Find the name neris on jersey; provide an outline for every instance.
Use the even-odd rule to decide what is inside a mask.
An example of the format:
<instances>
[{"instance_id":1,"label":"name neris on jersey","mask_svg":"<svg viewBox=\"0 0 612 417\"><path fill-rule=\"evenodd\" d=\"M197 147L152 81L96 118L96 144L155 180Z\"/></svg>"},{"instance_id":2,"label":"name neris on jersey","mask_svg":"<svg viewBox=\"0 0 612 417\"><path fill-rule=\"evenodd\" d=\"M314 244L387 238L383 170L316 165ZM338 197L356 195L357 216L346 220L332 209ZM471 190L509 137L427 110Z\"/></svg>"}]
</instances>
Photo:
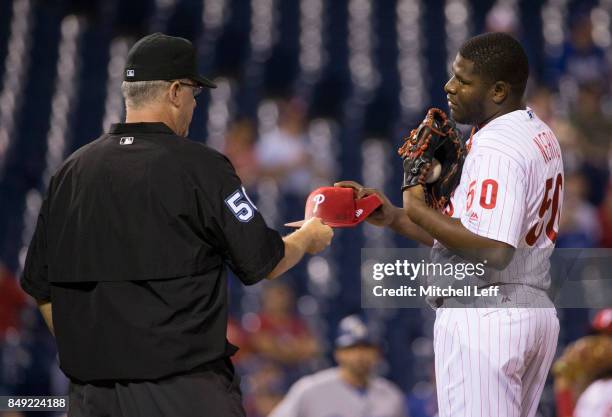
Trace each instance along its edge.
<instances>
[{"instance_id":1,"label":"name neris on jersey","mask_svg":"<svg viewBox=\"0 0 612 417\"><path fill-rule=\"evenodd\" d=\"M561 155L560 148L556 145L557 141L553 133L549 130L538 133L537 137L532 138L533 143L537 146L541 153L545 163L550 163L551 161L561 159Z\"/></svg>"}]
</instances>

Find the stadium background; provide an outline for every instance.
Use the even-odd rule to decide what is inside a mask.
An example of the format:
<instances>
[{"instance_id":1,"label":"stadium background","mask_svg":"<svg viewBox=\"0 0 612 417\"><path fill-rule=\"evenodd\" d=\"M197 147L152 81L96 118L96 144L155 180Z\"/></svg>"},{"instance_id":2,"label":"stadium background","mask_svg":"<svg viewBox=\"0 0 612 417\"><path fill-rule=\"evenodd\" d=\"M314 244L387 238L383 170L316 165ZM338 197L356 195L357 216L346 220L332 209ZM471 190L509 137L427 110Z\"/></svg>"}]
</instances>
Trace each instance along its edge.
<instances>
[{"instance_id":1,"label":"stadium background","mask_svg":"<svg viewBox=\"0 0 612 417\"><path fill-rule=\"evenodd\" d=\"M199 97L189 137L224 151L230 157L259 208L271 226L284 231L283 222L302 218L304 198L312 188L342 179L354 179L385 190L398 204L401 166L394 150L431 105L447 109L443 86L457 48L468 36L488 30L505 30L517 35L527 50L532 68L528 100L538 115L551 125L562 143L566 168L566 198L558 247L612 247L612 195L609 182L612 105L610 94L612 52L610 0L427 0L206 0L70 1L0 0L0 293L0 394L62 394L67 384L57 368L54 343L32 303L16 286L49 176L69 153L89 142L124 115L119 87L126 53L136 38L155 31L186 37L197 45L202 73L215 79L220 87ZM263 416L296 377L330 365L336 324L343 316L357 312L366 317L383 343L386 360L380 370L404 390L413 416L430 416L435 408L432 341L433 311L424 310L361 310L360 305L360 248L365 247L414 247L416 243L367 225L349 230L338 230L331 248L320 256L310 257L281 280L287 285L243 287L232 281L230 338L243 347L236 360L242 374L246 405L251 416ZM594 310L560 310L561 328L559 350L587 332ZM554 416L552 388L548 383L541 406L542 416Z\"/></svg>"}]
</instances>

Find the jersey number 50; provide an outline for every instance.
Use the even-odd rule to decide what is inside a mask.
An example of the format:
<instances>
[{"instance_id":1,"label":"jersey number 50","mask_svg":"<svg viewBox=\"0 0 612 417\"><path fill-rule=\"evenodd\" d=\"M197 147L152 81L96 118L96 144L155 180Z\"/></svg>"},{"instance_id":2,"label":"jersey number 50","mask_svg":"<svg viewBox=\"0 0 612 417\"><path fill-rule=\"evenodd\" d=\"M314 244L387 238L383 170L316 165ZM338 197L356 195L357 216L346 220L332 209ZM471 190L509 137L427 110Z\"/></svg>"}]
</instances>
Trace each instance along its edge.
<instances>
[{"instance_id":1,"label":"jersey number 50","mask_svg":"<svg viewBox=\"0 0 612 417\"><path fill-rule=\"evenodd\" d=\"M498 186L498 182L492 179L487 179L482 182L481 190L480 195L480 206L486 209L491 209L495 208L497 202ZM466 210L469 211L473 204L475 196L475 189L476 181L473 181L469 184L469 188L467 196L467 203Z\"/></svg>"},{"instance_id":2,"label":"jersey number 50","mask_svg":"<svg viewBox=\"0 0 612 417\"><path fill-rule=\"evenodd\" d=\"M548 198L553 187L553 178L546 179L546 187L543 200L538 213L539 217L539 221L528 231L526 238L526 243L531 246L535 244L541 235L544 228L544 217L550 208L551 212L550 218L546 226L546 236L554 243L557 238L558 232L555 228L555 223L557 223L560 217L560 206L559 202L560 198L561 190L563 186L563 176L559 173L557 176L552 199Z\"/></svg>"}]
</instances>

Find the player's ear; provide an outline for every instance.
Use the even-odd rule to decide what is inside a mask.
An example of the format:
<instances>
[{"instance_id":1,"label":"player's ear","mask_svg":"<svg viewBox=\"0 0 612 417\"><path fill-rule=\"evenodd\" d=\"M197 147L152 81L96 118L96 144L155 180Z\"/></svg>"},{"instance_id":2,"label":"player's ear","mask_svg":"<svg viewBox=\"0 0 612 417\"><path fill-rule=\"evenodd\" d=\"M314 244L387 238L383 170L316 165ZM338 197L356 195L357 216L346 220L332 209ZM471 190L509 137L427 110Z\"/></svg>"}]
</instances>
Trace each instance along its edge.
<instances>
[{"instance_id":1,"label":"player's ear","mask_svg":"<svg viewBox=\"0 0 612 417\"><path fill-rule=\"evenodd\" d=\"M491 88L492 98L495 103L499 105L503 103L510 94L511 86L506 82L502 81L498 81L493 84Z\"/></svg>"},{"instance_id":2,"label":"player's ear","mask_svg":"<svg viewBox=\"0 0 612 417\"><path fill-rule=\"evenodd\" d=\"M342 349L336 349L333 354L334 359L336 363L336 364L340 365L343 357L341 350Z\"/></svg>"}]
</instances>

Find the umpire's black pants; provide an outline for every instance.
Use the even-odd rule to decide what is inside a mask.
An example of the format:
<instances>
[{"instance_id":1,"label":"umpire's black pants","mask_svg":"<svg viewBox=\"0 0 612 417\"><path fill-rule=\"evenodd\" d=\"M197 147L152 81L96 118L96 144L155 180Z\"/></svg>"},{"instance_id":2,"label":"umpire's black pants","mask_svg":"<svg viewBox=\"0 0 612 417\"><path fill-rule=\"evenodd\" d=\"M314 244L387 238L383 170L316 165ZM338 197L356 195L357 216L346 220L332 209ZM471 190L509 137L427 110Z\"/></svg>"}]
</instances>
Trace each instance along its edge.
<instances>
[{"instance_id":1,"label":"umpire's black pants","mask_svg":"<svg viewBox=\"0 0 612 417\"><path fill-rule=\"evenodd\" d=\"M189 374L175 376L155 381L123 382L112 381L97 383L80 383L73 380L70 385L68 417L215 417L245 417L238 378L229 359L222 359L206 365L197 371Z\"/></svg>"}]
</instances>

